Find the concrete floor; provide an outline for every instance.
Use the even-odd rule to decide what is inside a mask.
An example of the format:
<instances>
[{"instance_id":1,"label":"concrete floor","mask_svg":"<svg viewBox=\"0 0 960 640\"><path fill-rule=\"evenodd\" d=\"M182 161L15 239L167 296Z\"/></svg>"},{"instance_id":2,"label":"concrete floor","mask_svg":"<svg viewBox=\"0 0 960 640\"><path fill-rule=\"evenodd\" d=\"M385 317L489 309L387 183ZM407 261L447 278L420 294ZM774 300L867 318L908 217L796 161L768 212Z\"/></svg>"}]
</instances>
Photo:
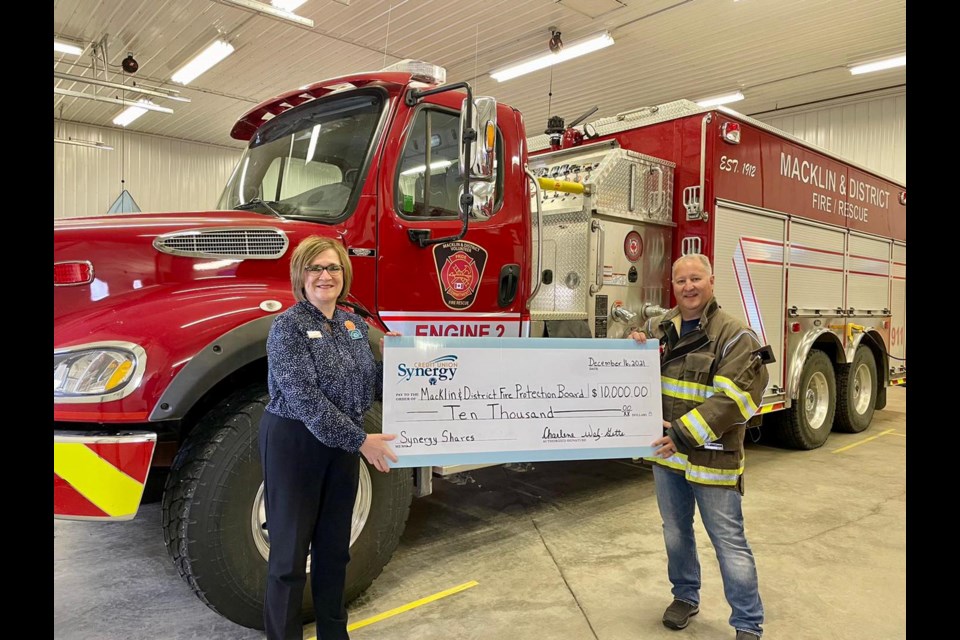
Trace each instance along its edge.
<instances>
[{"instance_id":1,"label":"concrete floor","mask_svg":"<svg viewBox=\"0 0 960 640\"><path fill-rule=\"evenodd\" d=\"M415 500L400 548L380 578L350 608L351 624L473 580L478 585L353 631L352 639L603 640L636 639L706 640L733 638L716 561L702 526L697 525L703 576L701 612L682 633L663 628L659 617L670 599L661 529L649 470L629 462L583 462L539 464L524 474L498 467L473 472L474 483L459 486L435 479L433 496ZM765 639L892 640L906 638L906 455L905 388L890 389L888 405L865 434L832 434L824 448L800 453L753 443L748 449L744 508L748 537L756 556L766 614ZM54 637L64 640L158 638L181 639L262 638L264 634L234 625L206 608L179 578L162 545L159 504L145 505L133 523L95 524L61 521L54 522ZM303 638L314 638L312 626L307 626Z\"/></svg>"}]
</instances>

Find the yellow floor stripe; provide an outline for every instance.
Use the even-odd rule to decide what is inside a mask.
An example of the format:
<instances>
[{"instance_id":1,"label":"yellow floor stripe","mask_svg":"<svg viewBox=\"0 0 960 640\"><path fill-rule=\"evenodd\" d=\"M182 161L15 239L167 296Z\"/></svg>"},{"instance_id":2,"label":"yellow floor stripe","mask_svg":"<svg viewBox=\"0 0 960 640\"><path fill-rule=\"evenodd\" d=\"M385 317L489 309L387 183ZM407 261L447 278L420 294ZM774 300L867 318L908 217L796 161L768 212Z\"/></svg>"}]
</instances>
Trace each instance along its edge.
<instances>
[{"instance_id":1,"label":"yellow floor stripe","mask_svg":"<svg viewBox=\"0 0 960 640\"><path fill-rule=\"evenodd\" d=\"M101 458L88 447L78 443L54 443L54 472L67 482L82 495L110 516L121 516L135 513L138 507L144 486Z\"/></svg>"},{"instance_id":2,"label":"yellow floor stripe","mask_svg":"<svg viewBox=\"0 0 960 640\"><path fill-rule=\"evenodd\" d=\"M880 433L855 443L833 450L832 453L837 453L842 452L848 450L852 448L876 439L884 435L890 434L896 430L892 429L889 429Z\"/></svg>"},{"instance_id":3,"label":"yellow floor stripe","mask_svg":"<svg viewBox=\"0 0 960 640\"><path fill-rule=\"evenodd\" d=\"M906 434L896 433L892 433L888 435L893 435L906 438Z\"/></svg>"},{"instance_id":4,"label":"yellow floor stripe","mask_svg":"<svg viewBox=\"0 0 960 640\"><path fill-rule=\"evenodd\" d=\"M426 604L463 591L478 585L478 581L470 581L468 582L434 594L415 601L348 625L347 630L352 631L375 623ZM316 640L316 636L312 636L306 640Z\"/></svg>"}]
</instances>

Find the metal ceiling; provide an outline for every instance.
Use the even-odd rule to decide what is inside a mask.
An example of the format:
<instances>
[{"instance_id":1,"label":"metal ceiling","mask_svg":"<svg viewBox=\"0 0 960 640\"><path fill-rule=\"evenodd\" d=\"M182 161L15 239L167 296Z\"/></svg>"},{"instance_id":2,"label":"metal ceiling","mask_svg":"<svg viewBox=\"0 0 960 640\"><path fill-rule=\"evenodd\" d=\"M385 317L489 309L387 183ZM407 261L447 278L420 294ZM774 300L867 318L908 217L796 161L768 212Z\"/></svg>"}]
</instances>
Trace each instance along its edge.
<instances>
[{"instance_id":1,"label":"metal ceiling","mask_svg":"<svg viewBox=\"0 0 960 640\"><path fill-rule=\"evenodd\" d=\"M129 100L141 97L131 85L179 89L189 103L152 98L157 104L174 109L174 114L148 112L129 126L129 130L200 142L240 147L228 134L236 118L261 101L301 85L347 73L378 69L404 58L422 59L447 68L447 82L470 81L478 95L491 95L523 112L529 135L542 134L548 115L562 115L568 122L594 106L600 107L591 119L681 98L698 99L741 89L747 99L728 106L745 114L762 116L774 110L906 85L905 67L852 77L846 66L906 52L906 0L309 0L295 12L314 21L312 30L211 0L54 0L54 35L83 43L105 43L98 61L89 49L80 57L54 53L54 73L95 78L132 87L127 91L54 77L55 88ZM557 27L566 43L608 29L617 44L555 67L499 83L489 77L490 70L548 51L549 27ZM217 37L228 38L237 51L184 88L168 80L180 65ZM54 94L55 118L107 127L123 107L119 105ZM120 61L132 52L140 66L135 75L123 75Z\"/></svg>"}]
</instances>

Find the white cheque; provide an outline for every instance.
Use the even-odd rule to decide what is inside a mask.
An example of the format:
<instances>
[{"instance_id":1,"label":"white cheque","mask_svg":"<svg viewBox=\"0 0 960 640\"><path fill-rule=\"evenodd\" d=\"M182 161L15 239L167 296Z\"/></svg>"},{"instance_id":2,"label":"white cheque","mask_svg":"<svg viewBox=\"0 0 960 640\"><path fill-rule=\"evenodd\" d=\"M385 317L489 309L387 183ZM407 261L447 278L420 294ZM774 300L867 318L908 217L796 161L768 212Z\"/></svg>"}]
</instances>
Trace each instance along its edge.
<instances>
[{"instance_id":1,"label":"white cheque","mask_svg":"<svg viewBox=\"0 0 960 640\"><path fill-rule=\"evenodd\" d=\"M384 354L383 431L398 436L391 444L399 457L398 467L560 460L645 457L652 454L651 442L663 435L658 342L650 341L643 345L624 339L502 338L438 338L386 336Z\"/></svg>"}]
</instances>

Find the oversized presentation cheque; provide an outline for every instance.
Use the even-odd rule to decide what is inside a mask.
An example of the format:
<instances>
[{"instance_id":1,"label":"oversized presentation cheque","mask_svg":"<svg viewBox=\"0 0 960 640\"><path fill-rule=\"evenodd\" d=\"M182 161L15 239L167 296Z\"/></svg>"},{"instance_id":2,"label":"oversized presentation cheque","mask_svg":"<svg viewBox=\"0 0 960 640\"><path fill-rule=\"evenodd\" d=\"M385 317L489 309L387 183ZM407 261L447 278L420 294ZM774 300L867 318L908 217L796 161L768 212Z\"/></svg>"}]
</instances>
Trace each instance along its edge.
<instances>
[{"instance_id":1,"label":"oversized presentation cheque","mask_svg":"<svg viewBox=\"0 0 960 640\"><path fill-rule=\"evenodd\" d=\"M622 339L386 337L384 353L383 432L397 434L391 444L400 459L394 467L409 467L537 461L641 457L653 454L650 444L663 434L658 343L650 340L643 345Z\"/></svg>"}]
</instances>

